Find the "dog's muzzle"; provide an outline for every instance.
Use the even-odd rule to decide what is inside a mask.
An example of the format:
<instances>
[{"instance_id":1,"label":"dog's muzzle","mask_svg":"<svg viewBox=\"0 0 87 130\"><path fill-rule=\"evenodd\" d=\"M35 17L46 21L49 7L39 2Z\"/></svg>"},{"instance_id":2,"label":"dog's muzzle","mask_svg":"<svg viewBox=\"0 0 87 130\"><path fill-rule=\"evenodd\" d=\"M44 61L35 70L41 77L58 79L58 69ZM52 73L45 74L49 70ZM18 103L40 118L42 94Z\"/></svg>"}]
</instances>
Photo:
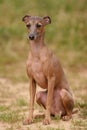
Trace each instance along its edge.
<instances>
[{"instance_id":1,"label":"dog's muzzle","mask_svg":"<svg viewBox=\"0 0 87 130\"><path fill-rule=\"evenodd\" d=\"M35 38L36 37L32 34L30 34L29 37L30 40L34 40Z\"/></svg>"}]
</instances>

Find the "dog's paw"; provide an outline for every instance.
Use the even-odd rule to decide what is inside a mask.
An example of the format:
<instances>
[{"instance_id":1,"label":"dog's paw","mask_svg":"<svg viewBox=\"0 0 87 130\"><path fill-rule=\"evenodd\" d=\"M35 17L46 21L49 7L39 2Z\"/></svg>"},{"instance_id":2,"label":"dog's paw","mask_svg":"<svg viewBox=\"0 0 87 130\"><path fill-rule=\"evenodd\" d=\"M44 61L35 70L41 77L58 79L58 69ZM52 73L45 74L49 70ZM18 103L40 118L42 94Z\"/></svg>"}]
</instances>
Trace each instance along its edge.
<instances>
[{"instance_id":1,"label":"dog's paw","mask_svg":"<svg viewBox=\"0 0 87 130\"><path fill-rule=\"evenodd\" d=\"M62 117L63 122L64 121L67 121L71 119L73 117L71 116L66 116L68 115Z\"/></svg>"},{"instance_id":2,"label":"dog's paw","mask_svg":"<svg viewBox=\"0 0 87 130\"><path fill-rule=\"evenodd\" d=\"M43 121L44 126L45 125L49 125L51 121L50 119L45 118Z\"/></svg>"},{"instance_id":3,"label":"dog's paw","mask_svg":"<svg viewBox=\"0 0 87 130\"><path fill-rule=\"evenodd\" d=\"M23 121L23 125L30 125L33 121L33 119L28 119L30 118L27 119Z\"/></svg>"}]
</instances>

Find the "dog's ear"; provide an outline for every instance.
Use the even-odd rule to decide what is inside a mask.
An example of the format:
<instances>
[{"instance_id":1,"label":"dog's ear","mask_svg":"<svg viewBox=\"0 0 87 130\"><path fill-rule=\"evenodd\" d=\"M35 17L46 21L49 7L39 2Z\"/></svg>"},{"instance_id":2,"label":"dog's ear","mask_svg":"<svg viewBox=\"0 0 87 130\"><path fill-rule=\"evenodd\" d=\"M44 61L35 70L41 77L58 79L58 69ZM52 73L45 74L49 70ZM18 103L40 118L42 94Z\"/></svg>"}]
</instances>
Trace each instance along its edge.
<instances>
[{"instance_id":1,"label":"dog's ear","mask_svg":"<svg viewBox=\"0 0 87 130\"><path fill-rule=\"evenodd\" d=\"M32 16L28 15L25 15L22 19L23 22L27 23L28 22L30 17Z\"/></svg>"},{"instance_id":2,"label":"dog's ear","mask_svg":"<svg viewBox=\"0 0 87 130\"><path fill-rule=\"evenodd\" d=\"M47 16L43 17L43 18L45 26L46 24L50 24L51 22L51 18L48 16Z\"/></svg>"}]
</instances>

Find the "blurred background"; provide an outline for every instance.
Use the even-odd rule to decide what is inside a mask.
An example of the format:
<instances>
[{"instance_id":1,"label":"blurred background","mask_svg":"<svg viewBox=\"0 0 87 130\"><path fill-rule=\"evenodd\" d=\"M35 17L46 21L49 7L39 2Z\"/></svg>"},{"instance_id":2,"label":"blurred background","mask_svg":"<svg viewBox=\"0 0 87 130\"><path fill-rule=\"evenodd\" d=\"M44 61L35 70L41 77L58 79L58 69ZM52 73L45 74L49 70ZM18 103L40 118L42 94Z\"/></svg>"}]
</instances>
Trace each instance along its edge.
<instances>
[{"instance_id":1,"label":"blurred background","mask_svg":"<svg viewBox=\"0 0 87 130\"><path fill-rule=\"evenodd\" d=\"M25 64L27 57L29 49L29 42L27 39L27 30L25 26L22 22L22 18L25 14L43 16L49 15L52 19L52 23L48 26L46 26L46 31L45 40L47 44L58 56L63 65L67 69L68 69L73 72L74 71L77 73L84 70L87 71L87 0L35 0L31 0L33 1L27 0L0 0L0 77L8 78L14 81L18 81L19 83L19 80L26 81L25 66Z\"/></svg>"}]
</instances>

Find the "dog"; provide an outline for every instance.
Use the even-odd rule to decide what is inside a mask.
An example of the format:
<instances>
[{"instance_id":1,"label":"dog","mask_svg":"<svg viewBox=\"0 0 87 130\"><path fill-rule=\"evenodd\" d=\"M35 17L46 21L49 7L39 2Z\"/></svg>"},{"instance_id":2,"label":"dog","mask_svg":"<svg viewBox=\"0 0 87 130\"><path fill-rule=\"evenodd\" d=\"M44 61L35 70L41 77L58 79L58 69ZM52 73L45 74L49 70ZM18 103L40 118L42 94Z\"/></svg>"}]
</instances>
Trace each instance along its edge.
<instances>
[{"instance_id":1,"label":"dog","mask_svg":"<svg viewBox=\"0 0 87 130\"><path fill-rule=\"evenodd\" d=\"M50 124L51 120L51 115L57 116L55 115L61 114L61 118L64 120L69 120L72 116L74 105L74 100L68 84L65 74L61 65L58 59L54 54L53 52L49 50L45 44L44 39L45 30L45 26L51 23L51 18L48 16L42 17L26 15L21 20L25 23L28 30L28 36L30 40L30 49L27 62L27 74L30 80L30 88L29 86L30 92L30 102L29 117L24 122L25 125L31 124L33 121L34 102L35 96L36 95L36 102L40 105L41 105L46 109L45 114L45 119L43 120L43 124L46 125ZM36 94L36 85L37 83L41 88L45 89L45 91L41 91Z\"/></svg>"}]
</instances>

